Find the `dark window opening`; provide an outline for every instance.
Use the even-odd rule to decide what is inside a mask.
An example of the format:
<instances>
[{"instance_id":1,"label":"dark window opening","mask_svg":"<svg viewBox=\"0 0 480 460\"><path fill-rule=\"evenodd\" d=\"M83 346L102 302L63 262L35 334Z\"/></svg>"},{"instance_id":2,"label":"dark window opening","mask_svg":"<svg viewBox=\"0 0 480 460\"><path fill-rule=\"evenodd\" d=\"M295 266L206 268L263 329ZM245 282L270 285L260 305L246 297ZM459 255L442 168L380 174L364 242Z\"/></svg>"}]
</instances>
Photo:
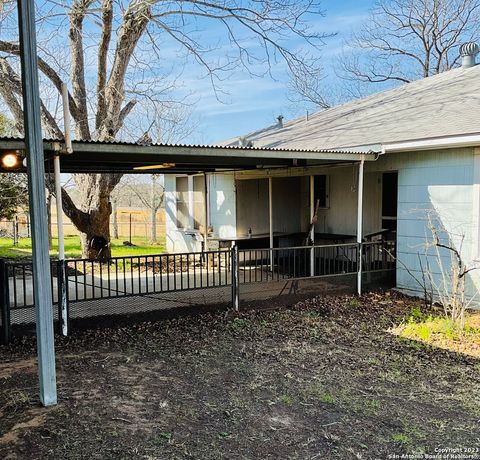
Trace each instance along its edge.
<instances>
[{"instance_id":1,"label":"dark window opening","mask_svg":"<svg viewBox=\"0 0 480 460\"><path fill-rule=\"evenodd\" d=\"M316 206L317 200L320 208L328 208L329 206L328 182L328 177L325 175L315 175L314 178L314 201Z\"/></svg>"},{"instance_id":2,"label":"dark window opening","mask_svg":"<svg viewBox=\"0 0 480 460\"><path fill-rule=\"evenodd\" d=\"M398 172L390 172L388 173L384 173L382 179L382 228L395 231L397 227L397 216L398 194Z\"/></svg>"}]
</instances>

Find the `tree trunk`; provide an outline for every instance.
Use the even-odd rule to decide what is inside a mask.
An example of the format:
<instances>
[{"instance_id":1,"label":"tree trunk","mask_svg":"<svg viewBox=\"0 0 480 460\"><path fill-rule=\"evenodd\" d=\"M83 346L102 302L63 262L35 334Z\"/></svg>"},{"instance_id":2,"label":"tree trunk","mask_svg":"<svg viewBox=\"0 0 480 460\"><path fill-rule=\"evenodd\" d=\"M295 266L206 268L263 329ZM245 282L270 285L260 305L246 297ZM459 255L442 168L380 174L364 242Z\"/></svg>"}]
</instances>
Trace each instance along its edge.
<instances>
[{"instance_id":1,"label":"tree trunk","mask_svg":"<svg viewBox=\"0 0 480 460\"><path fill-rule=\"evenodd\" d=\"M97 209L90 211L88 221L82 227L80 235L82 251L82 257L91 260L107 260L111 257L110 236L110 220L111 208L107 198L107 200L100 203L100 205Z\"/></svg>"},{"instance_id":2,"label":"tree trunk","mask_svg":"<svg viewBox=\"0 0 480 460\"><path fill-rule=\"evenodd\" d=\"M80 201L82 204L81 210L77 208L67 193L63 191L62 196L62 200L65 213L69 217L80 232L82 251L82 258L105 260L111 257L110 242L110 217L112 210L110 199L110 195L121 176L112 174L81 174L83 175L75 174L74 178L80 193Z\"/></svg>"}]
</instances>

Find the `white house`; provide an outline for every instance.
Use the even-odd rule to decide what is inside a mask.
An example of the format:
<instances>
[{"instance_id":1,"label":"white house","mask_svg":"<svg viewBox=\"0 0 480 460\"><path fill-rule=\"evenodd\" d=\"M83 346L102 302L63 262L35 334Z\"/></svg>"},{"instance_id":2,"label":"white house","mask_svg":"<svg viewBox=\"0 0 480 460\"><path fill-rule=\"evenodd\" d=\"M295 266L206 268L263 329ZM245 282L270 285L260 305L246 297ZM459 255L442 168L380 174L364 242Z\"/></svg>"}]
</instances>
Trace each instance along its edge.
<instances>
[{"instance_id":1,"label":"white house","mask_svg":"<svg viewBox=\"0 0 480 460\"><path fill-rule=\"evenodd\" d=\"M465 264L474 266L480 258L480 65L474 65L478 47L471 44L462 48L464 60L462 67L311 115L286 122L281 119L274 126L228 141L224 145L251 145L256 148L344 152L344 161L300 162L296 165L217 172L197 175L166 175L166 204L167 250L174 252L202 250L207 232L207 245L228 245L233 241L246 247L286 246L301 243L309 229L314 206L319 202L318 217L315 227L315 243L354 241L358 230L359 180L363 180L363 237L378 233L397 242L396 283L398 288L416 294L422 289L411 274L420 276L425 267L441 276L438 261L431 249L426 252L425 243L431 238L430 219L442 236L450 235ZM474 296L480 285L480 270L470 272L470 294ZM358 161L350 160L348 151L365 160L363 176L358 174Z\"/></svg>"}]
</instances>

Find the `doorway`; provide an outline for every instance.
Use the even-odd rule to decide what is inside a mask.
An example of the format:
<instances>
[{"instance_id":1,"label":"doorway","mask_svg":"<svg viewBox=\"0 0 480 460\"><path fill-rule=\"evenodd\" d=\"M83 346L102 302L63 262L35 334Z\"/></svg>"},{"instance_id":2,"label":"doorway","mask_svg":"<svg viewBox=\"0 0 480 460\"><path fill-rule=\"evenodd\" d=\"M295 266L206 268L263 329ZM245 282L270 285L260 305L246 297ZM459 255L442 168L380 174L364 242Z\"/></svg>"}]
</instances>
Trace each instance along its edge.
<instances>
[{"instance_id":1,"label":"doorway","mask_svg":"<svg viewBox=\"0 0 480 460\"><path fill-rule=\"evenodd\" d=\"M397 231L397 218L398 196L398 172L393 172L383 173L382 178L382 229L389 229L391 234Z\"/></svg>"}]
</instances>

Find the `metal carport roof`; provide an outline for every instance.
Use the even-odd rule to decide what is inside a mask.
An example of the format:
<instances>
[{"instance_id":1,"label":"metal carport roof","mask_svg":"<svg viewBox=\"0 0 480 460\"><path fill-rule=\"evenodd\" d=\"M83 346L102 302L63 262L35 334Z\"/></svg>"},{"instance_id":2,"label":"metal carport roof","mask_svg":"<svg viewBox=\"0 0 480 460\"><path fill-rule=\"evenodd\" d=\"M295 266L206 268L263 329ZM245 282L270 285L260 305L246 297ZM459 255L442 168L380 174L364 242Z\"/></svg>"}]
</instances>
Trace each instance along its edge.
<instances>
[{"instance_id":1,"label":"metal carport roof","mask_svg":"<svg viewBox=\"0 0 480 460\"><path fill-rule=\"evenodd\" d=\"M105 173L109 172L126 173L145 173L160 172L164 174L174 174L208 172L237 169L241 170L263 168L306 166L319 164L358 161L362 159L374 161L377 157L378 152L362 152L331 150L312 150L242 147L220 146L213 145L159 144L143 145L125 142L73 141L73 154L63 154L63 140L44 139L44 152L48 170L55 153L61 152L61 163L62 173ZM10 151L25 151L25 144L22 138L0 138L0 154ZM154 169L139 170L134 168L165 164L169 167L161 167Z\"/></svg>"}]
</instances>

